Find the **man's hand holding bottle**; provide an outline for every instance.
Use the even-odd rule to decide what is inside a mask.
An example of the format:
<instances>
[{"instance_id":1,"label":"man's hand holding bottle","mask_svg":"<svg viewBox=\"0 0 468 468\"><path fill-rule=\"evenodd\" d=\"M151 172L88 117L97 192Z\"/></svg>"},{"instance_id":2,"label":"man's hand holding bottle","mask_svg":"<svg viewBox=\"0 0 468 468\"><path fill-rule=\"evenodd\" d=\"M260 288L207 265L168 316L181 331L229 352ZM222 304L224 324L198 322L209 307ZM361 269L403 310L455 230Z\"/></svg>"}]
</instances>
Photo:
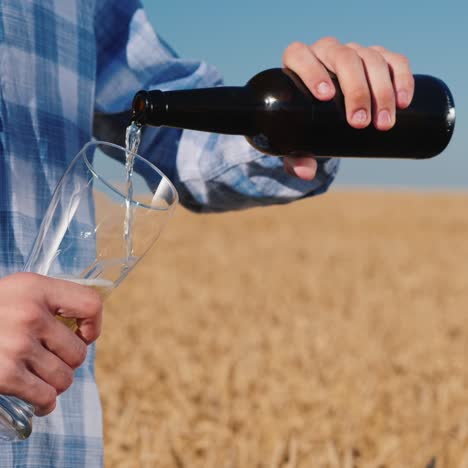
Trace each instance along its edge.
<instances>
[{"instance_id":1,"label":"man's hand holding bottle","mask_svg":"<svg viewBox=\"0 0 468 468\"><path fill-rule=\"evenodd\" d=\"M414 91L414 81L408 59L403 55L388 50L380 46L363 47L355 43L342 44L334 37L324 37L310 46L300 42L295 42L289 45L283 54L283 65L296 73L316 98L326 102L334 97L335 90L329 71L336 75L345 98L347 121L353 128L364 128L371 124L381 131L389 130L394 124L396 108L403 109L410 105ZM317 166L316 160L312 157L292 158L287 156L283 160L285 170L290 174L309 181L315 177Z\"/></svg>"}]
</instances>

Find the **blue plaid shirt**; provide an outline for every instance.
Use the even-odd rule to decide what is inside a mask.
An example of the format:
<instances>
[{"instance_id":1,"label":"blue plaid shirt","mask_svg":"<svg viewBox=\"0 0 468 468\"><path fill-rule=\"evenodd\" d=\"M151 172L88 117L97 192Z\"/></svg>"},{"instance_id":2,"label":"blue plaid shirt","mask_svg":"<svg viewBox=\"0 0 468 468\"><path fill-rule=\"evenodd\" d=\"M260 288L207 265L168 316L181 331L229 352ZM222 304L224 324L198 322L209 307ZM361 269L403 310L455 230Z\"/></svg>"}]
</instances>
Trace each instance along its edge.
<instances>
[{"instance_id":1,"label":"blue plaid shirt","mask_svg":"<svg viewBox=\"0 0 468 468\"><path fill-rule=\"evenodd\" d=\"M138 0L1 0L0 8L0 272L2 276L21 270L55 186L67 165L84 143L92 138L94 115L94 132L100 139L117 140L122 139L124 120L118 114L129 109L133 95L141 88L175 89L214 86L222 83L216 70L203 62L180 59L153 31ZM194 211L219 211L286 202L325 191L333 179L338 165L336 160L321 160L316 180L306 183L283 172L280 159L262 155L249 146L244 138L165 128L146 130L140 152L160 167L175 183L183 205ZM35 419L33 435L26 441L14 444L0 442L0 467L77 468L102 466L103 459L101 411L94 373L95 348L91 346L85 363L77 370L75 381L71 388L59 397L57 409L49 416Z\"/></svg>"}]
</instances>

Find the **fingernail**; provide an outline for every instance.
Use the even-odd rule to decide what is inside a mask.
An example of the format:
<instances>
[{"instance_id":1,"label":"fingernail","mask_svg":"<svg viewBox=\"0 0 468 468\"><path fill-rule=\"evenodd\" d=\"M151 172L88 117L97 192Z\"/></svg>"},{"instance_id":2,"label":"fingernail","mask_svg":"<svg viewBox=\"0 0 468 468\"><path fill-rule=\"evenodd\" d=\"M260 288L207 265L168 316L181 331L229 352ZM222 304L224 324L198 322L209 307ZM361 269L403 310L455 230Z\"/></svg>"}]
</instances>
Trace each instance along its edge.
<instances>
[{"instance_id":1,"label":"fingernail","mask_svg":"<svg viewBox=\"0 0 468 468\"><path fill-rule=\"evenodd\" d=\"M367 112L363 109L356 111L353 116L353 122L360 124L365 123L367 120Z\"/></svg>"},{"instance_id":2,"label":"fingernail","mask_svg":"<svg viewBox=\"0 0 468 468\"><path fill-rule=\"evenodd\" d=\"M399 90L401 91L398 91L398 101L400 105L402 104L404 105L408 103L408 95L407 91L403 90Z\"/></svg>"},{"instance_id":3,"label":"fingernail","mask_svg":"<svg viewBox=\"0 0 468 468\"><path fill-rule=\"evenodd\" d=\"M390 114L388 110L383 110L379 112L378 117L378 125L381 127L387 127L391 125L391 119Z\"/></svg>"},{"instance_id":4,"label":"fingernail","mask_svg":"<svg viewBox=\"0 0 468 468\"><path fill-rule=\"evenodd\" d=\"M305 166L300 166L296 168L298 169L295 173L296 177L297 177L303 180L312 180L315 176L316 172L313 168Z\"/></svg>"},{"instance_id":5,"label":"fingernail","mask_svg":"<svg viewBox=\"0 0 468 468\"><path fill-rule=\"evenodd\" d=\"M330 94L331 90L331 89L330 85L326 82L322 82L317 86L317 90L320 95L327 96Z\"/></svg>"}]
</instances>

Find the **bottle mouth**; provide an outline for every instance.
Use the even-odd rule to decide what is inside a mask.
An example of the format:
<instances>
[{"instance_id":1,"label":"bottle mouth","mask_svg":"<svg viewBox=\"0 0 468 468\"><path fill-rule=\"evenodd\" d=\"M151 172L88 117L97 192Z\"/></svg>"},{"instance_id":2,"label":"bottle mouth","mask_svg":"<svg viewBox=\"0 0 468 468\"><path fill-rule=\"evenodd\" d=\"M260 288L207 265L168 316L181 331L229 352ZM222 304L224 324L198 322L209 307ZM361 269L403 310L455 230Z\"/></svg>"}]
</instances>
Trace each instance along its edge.
<instances>
[{"instance_id":1,"label":"bottle mouth","mask_svg":"<svg viewBox=\"0 0 468 468\"><path fill-rule=\"evenodd\" d=\"M146 124L146 112L150 105L149 97L147 91L140 91L133 97L132 108L132 122L134 122L140 126Z\"/></svg>"}]
</instances>

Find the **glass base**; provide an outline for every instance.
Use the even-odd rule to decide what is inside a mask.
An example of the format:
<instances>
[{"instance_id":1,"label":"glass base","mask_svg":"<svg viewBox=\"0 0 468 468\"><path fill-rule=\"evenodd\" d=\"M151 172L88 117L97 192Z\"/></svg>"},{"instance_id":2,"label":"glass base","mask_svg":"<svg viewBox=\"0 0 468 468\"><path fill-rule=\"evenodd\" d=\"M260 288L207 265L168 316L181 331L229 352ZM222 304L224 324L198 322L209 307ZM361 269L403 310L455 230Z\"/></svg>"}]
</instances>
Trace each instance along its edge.
<instances>
[{"instance_id":1,"label":"glass base","mask_svg":"<svg viewBox=\"0 0 468 468\"><path fill-rule=\"evenodd\" d=\"M7 441L18 441L27 439L30 435L32 431L32 418L34 414L34 408L26 402L12 396L0 395L0 440Z\"/></svg>"}]
</instances>

